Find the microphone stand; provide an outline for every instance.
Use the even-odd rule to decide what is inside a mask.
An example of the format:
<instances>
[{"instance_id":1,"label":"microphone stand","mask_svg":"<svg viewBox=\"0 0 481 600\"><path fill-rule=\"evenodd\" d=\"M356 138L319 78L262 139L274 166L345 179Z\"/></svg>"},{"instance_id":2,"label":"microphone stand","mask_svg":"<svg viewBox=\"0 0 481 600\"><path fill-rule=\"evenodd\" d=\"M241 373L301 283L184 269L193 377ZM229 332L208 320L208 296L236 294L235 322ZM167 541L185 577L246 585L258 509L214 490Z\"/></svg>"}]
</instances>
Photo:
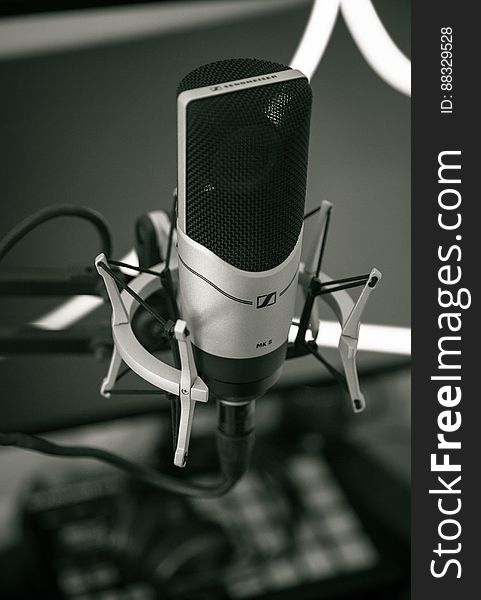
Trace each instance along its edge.
<instances>
[{"instance_id":1,"label":"microphone stand","mask_svg":"<svg viewBox=\"0 0 481 600\"><path fill-rule=\"evenodd\" d=\"M235 402L219 399L218 404L217 446L219 458L223 472L237 481L244 475L248 468L254 444L255 434L255 400L249 400L245 402Z\"/></svg>"}]
</instances>

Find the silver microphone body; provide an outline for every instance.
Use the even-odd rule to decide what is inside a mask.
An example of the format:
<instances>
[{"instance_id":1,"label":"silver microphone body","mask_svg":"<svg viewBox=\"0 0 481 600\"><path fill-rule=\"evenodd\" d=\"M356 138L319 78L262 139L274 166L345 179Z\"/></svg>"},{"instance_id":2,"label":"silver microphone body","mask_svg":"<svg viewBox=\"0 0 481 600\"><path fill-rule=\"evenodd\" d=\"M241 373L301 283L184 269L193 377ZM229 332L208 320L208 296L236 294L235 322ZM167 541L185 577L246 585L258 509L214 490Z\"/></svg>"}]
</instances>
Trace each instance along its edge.
<instances>
[{"instance_id":1,"label":"silver microphone body","mask_svg":"<svg viewBox=\"0 0 481 600\"><path fill-rule=\"evenodd\" d=\"M178 217L179 297L182 317L187 323L191 334L198 371L214 393L225 399L240 401L260 396L278 379L286 355L288 335L294 312L302 240L307 148L305 129L309 125L310 99L302 115L302 139L299 143L295 124L285 124L278 115L293 120L289 112L293 85L301 85L305 96L306 80L302 73L280 65L276 72L260 74L256 63L253 76L222 81L222 69L216 66L214 83L181 91L178 96ZM294 147L294 167L290 168L289 139ZM275 63L266 63L266 70Z\"/></svg>"}]
</instances>

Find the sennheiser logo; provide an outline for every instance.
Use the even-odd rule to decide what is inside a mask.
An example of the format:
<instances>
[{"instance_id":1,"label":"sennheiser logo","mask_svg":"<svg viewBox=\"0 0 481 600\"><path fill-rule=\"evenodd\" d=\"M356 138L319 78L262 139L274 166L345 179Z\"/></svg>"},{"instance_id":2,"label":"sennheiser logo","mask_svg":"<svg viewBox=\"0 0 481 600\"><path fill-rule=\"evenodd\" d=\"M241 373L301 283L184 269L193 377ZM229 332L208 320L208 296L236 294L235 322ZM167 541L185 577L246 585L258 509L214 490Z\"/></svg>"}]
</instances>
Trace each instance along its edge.
<instances>
[{"instance_id":1,"label":"sennheiser logo","mask_svg":"<svg viewBox=\"0 0 481 600\"><path fill-rule=\"evenodd\" d=\"M252 83L278 78L278 74L272 74L270 75L262 76L254 78L236 81L210 87L210 91L217 91L234 87L245 85Z\"/></svg>"},{"instance_id":2,"label":"sennheiser logo","mask_svg":"<svg viewBox=\"0 0 481 600\"><path fill-rule=\"evenodd\" d=\"M267 307L272 305L276 303L277 296L277 292L272 292L267 294L258 296L257 298L257 302L256 306L258 309Z\"/></svg>"}]
</instances>

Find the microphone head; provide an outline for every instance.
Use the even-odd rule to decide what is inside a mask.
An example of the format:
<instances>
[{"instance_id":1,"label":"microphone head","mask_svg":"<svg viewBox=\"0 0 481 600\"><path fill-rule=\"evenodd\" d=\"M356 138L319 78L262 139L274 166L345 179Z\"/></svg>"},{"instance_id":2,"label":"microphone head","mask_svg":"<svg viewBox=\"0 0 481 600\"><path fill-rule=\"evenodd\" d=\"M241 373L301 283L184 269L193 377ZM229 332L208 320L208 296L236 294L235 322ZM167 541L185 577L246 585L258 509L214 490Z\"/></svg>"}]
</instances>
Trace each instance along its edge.
<instances>
[{"instance_id":1,"label":"microphone head","mask_svg":"<svg viewBox=\"0 0 481 600\"><path fill-rule=\"evenodd\" d=\"M307 172L310 114L312 98L310 85L303 74L281 64L262 60L241 58L224 60L200 67L184 77L178 88L178 210L180 295L183 313L192 332L201 373L214 391L236 397L258 392L278 376L284 358L288 331L293 314L304 210ZM237 375L228 375L225 360L229 360ZM224 359L222 370L217 359Z\"/></svg>"},{"instance_id":2,"label":"microphone head","mask_svg":"<svg viewBox=\"0 0 481 600\"><path fill-rule=\"evenodd\" d=\"M263 271L276 267L289 256L299 237L303 221L307 170L311 89L305 76L285 80L285 74L291 75L294 71L285 65L256 59L230 59L199 67L184 78L177 89L179 97L187 91L203 88L206 94L186 106L185 172L185 213L180 212L182 227L187 235L233 266L246 271Z\"/></svg>"}]
</instances>

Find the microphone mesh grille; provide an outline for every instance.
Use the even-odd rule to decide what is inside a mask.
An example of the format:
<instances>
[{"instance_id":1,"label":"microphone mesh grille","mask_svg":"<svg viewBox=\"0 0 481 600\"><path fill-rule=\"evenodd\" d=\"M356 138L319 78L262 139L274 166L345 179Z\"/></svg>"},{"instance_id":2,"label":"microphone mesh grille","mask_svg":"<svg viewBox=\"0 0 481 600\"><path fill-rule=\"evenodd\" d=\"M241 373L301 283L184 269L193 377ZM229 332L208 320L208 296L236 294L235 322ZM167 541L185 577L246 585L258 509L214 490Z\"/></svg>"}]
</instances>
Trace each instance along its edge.
<instances>
[{"instance_id":1,"label":"microphone mesh grille","mask_svg":"<svg viewBox=\"0 0 481 600\"><path fill-rule=\"evenodd\" d=\"M241 90L190 102L187 108L186 173L186 233L194 240L208 248L225 261L242 270L260 272L276 267L288 257L298 240L303 222L307 170L311 91L308 80L300 78ZM189 74L180 84L179 91L282 71L289 67L275 63L253 59L232 59L204 66Z\"/></svg>"}]
</instances>

